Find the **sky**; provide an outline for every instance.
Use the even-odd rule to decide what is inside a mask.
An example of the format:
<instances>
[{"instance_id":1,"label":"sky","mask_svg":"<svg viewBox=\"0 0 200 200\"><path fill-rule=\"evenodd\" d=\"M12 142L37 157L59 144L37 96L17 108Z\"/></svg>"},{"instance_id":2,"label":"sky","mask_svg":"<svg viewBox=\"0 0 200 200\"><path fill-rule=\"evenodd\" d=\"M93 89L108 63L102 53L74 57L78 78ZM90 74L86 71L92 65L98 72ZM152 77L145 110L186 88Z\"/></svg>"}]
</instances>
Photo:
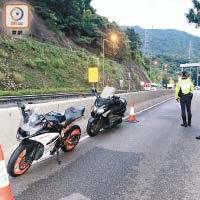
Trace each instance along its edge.
<instances>
[{"instance_id":1,"label":"sky","mask_svg":"<svg viewBox=\"0 0 200 200\"><path fill-rule=\"evenodd\" d=\"M111 21L115 21L115 22L120 25L133 26L137 25L143 28L148 29L154 28L155 29L175 29L188 32L189 33L200 37L200 28L196 29L194 24L192 25L188 24L187 20L185 16L189 9L193 7L192 0L92 0L91 4L97 11L97 13L108 18L110 22Z\"/></svg>"}]
</instances>

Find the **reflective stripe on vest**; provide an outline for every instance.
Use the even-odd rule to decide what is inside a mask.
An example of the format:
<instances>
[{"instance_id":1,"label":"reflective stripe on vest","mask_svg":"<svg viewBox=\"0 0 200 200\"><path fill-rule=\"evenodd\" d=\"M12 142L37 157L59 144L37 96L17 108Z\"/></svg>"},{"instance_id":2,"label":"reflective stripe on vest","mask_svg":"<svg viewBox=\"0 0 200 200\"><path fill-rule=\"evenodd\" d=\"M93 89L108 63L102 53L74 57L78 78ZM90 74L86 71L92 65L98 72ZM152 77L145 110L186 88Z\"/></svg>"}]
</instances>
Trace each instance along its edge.
<instances>
[{"instance_id":1,"label":"reflective stripe on vest","mask_svg":"<svg viewBox=\"0 0 200 200\"><path fill-rule=\"evenodd\" d=\"M191 83L186 83L184 84L179 84L179 86L180 86L182 90L186 90L190 89L191 85Z\"/></svg>"}]
</instances>

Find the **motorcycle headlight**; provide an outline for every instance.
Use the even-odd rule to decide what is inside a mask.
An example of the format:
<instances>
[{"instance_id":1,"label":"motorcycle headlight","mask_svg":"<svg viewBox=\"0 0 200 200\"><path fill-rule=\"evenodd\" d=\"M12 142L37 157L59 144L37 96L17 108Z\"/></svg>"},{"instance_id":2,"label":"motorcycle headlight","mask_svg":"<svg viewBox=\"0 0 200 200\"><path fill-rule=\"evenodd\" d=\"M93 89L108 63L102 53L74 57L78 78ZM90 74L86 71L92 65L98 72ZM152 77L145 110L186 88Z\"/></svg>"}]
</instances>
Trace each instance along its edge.
<instances>
[{"instance_id":1,"label":"motorcycle headlight","mask_svg":"<svg viewBox=\"0 0 200 200\"><path fill-rule=\"evenodd\" d=\"M27 131L26 133L24 130L20 128L17 133L16 137L18 140L22 140L23 139L29 135Z\"/></svg>"},{"instance_id":2,"label":"motorcycle headlight","mask_svg":"<svg viewBox=\"0 0 200 200\"><path fill-rule=\"evenodd\" d=\"M99 108L97 111L98 114L102 114L104 111L104 109L103 108Z\"/></svg>"}]
</instances>

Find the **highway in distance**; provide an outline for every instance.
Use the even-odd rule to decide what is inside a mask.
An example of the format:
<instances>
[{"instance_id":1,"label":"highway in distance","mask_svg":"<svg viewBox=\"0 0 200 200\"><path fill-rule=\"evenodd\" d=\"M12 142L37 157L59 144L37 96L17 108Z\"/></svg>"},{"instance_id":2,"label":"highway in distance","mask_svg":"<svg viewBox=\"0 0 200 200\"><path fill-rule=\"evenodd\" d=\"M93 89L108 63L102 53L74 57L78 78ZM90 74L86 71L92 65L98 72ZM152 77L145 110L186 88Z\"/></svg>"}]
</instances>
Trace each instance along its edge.
<instances>
[{"instance_id":1,"label":"highway in distance","mask_svg":"<svg viewBox=\"0 0 200 200\"><path fill-rule=\"evenodd\" d=\"M193 119L192 120L192 127L185 128L180 126L181 122L180 108L174 99L159 105L136 116L141 122L134 124L123 122L120 126L105 131L93 138L88 138L84 140L70 153L63 153L60 155L61 165L56 162L56 156L36 164L25 174L19 177L15 178L10 177L10 183L13 194L17 200L200 200L200 142L194 138L200 134L200 114L199 109L200 95L199 91L195 91L192 106Z\"/></svg>"}]
</instances>

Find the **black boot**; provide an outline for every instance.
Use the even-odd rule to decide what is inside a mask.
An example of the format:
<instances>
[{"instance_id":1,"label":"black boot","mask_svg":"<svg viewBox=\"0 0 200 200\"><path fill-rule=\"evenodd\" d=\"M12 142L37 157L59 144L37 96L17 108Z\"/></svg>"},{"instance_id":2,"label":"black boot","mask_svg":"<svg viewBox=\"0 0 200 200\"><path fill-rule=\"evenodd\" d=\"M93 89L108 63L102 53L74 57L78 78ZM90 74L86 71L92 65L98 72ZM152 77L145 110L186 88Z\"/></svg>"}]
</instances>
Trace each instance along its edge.
<instances>
[{"instance_id":1,"label":"black boot","mask_svg":"<svg viewBox=\"0 0 200 200\"><path fill-rule=\"evenodd\" d=\"M188 126L191 127L191 120L192 116L190 115L188 115Z\"/></svg>"},{"instance_id":2,"label":"black boot","mask_svg":"<svg viewBox=\"0 0 200 200\"><path fill-rule=\"evenodd\" d=\"M186 127L187 127L186 116L182 116L183 124L180 125Z\"/></svg>"}]
</instances>

